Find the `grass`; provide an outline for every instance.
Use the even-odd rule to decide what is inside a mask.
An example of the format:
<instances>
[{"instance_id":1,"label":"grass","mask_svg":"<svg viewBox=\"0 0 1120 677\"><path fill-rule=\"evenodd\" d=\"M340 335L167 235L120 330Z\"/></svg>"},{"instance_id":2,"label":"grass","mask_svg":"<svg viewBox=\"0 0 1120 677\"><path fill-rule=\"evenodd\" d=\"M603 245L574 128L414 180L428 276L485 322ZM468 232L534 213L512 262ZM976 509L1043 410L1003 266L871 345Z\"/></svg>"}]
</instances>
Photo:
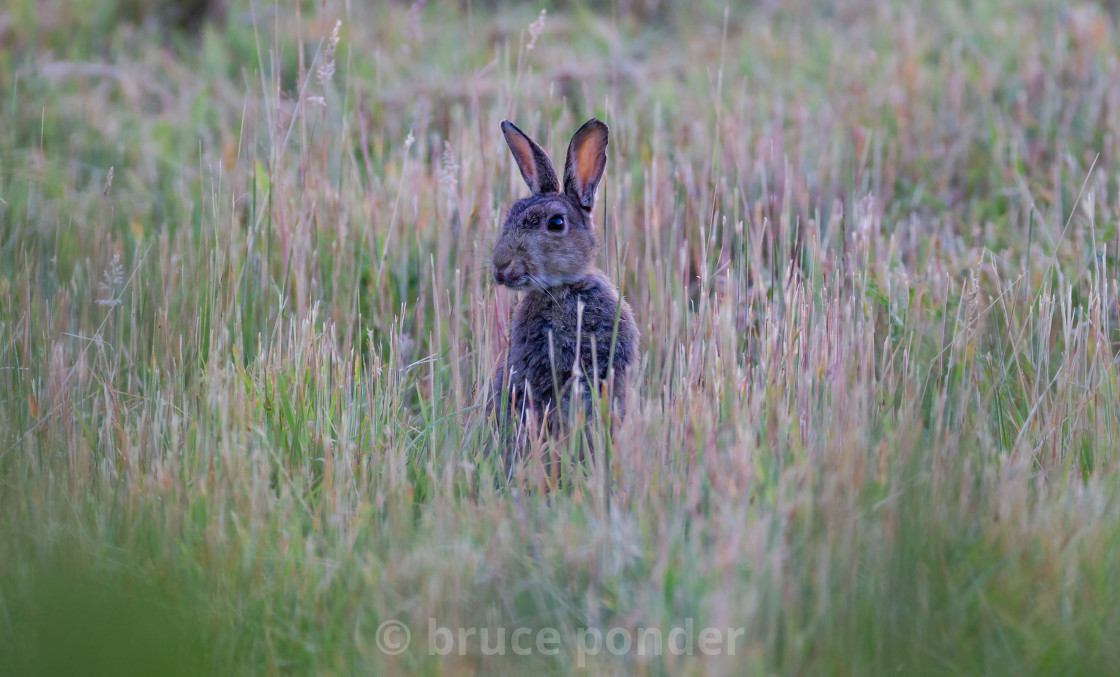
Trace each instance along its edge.
<instances>
[{"instance_id":1,"label":"grass","mask_svg":"<svg viewBox=\"0 0 1120 677\"><path fill-rule=\"evenodd\" d=\"M1120 372L1116 254L1120 246L1120 68L1111 49L1120 31L1109 5L1048 0L904 3L874 0L845 3L555 3L546 12L493 2L232 4L225 27L185 36L105 1L15 2L0 12L0 673L391 674L1102 674L1120 662ZM489 283L487 257L507 205L525 192L497 128L508 117L559 155L569 135L591 115L611 125L610 156L596 211L604 266L632 303L644 340L628 418L593 464L577 466L578 450L537 448L567 459L564 488L548 491L539 458L525 463L512 487L496 481L478 405L502 348L516 296ZM581 629L673 628L743 628L735 655L576 655ZM432 654L430 618L445 627L555 629L562 651L490 657L473 637L463 653ZM378 627L392 618L411 629L413 646L395 657L378 649Z\"/></svg>"}]
</instances>

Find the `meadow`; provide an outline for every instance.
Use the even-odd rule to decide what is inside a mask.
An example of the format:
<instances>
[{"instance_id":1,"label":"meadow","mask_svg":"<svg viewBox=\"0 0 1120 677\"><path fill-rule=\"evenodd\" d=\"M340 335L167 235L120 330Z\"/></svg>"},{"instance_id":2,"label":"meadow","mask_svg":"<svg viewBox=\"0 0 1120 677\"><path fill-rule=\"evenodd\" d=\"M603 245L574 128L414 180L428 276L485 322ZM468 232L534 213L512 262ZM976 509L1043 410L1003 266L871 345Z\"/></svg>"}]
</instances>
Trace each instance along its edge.
<instances>
[{"instance_id":1,"label":"meadow","mask_svg":"<svg viewBox=\"0 0 1120 677\"><path fill-rule=\"evenodd\" d=\"M1120 33L1115 3L1042 0L775 2L559 1L537 6L493 0L230 2L224 18L187 31L169 24L158 0L8 0L0 9L0 673L493 675L1110 674L1120 666L1120 298L1116 278L1120 215ZM602 266L631 303L643 340L627 418L612 434L596 428L594 457L583 464L575 447L541 440L507 483L488 450L484 386L503 352L516 294L491 282L488 259L508 205L528 193L498 129L509 118L561 159L570 134L590 116L610 125L609 157L595 212ZM733 651L577 651L588 630L637 635L641 629L742 629ZM446 652L441 627L554 633L559 650L488 655L478 633ZM562 484L542 470L545 456L563 460Z\"/></svg>"}]
</instances>

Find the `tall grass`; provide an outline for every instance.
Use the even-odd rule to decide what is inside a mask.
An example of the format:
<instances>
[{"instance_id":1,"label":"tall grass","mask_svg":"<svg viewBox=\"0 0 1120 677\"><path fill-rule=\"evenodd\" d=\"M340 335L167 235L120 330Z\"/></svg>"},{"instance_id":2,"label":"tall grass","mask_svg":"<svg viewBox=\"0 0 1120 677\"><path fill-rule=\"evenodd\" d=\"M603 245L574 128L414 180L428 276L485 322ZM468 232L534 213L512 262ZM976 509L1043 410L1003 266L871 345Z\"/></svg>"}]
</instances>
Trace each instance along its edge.
<instances>
[{"instance_id":1,"label":"tall grass","mask_svg":"<svg viewBox=\"0 0 1120 677\"><path fill-rule=\"evenodd\" d=\"M1120 65L1113 53L1118 26L1100 5L1051 2L897 3L613 4L522 9L487 3L233 3L226 26L194 38L117 20L108 2L15 2L0 19L0 263L0 667L5 673L201 673L548 674L1109 673L1120 660L1120 376L1116 252L1120 245ZM557 154L573 129L594 115L611 125L609 160L596 211L605 268L633 306L644 340L628 418L590 465L543 441L511 485L497 480L480 411L485 384L502 352L516 295L489 283L489 249L509 203L525 191L497 129L508 117ZM444 626L557 628L569 648L581 627L744 627L736 655L592 656L582 669L569 649L555 656L427 655L428 618ZM375 630L389 618L413 629L413 647L396 657L377 649ZM550 491L541 460L553 452L567 458L571 481Z\"/></svg>"}]
</instances>

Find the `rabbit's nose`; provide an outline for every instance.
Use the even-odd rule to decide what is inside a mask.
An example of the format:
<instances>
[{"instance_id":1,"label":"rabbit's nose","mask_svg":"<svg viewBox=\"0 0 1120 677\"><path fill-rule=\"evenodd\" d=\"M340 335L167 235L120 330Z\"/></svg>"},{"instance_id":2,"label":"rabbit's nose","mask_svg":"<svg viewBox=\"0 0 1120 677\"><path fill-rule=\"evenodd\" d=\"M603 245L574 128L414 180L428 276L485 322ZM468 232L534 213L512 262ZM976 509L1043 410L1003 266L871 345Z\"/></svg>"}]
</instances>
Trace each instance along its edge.
<instances>
[{"instance_id":1,"label":"rabbit's nose","mask_svg":"<svg viewBox=\"0 0 1120 677\"><path fill-rule=\"evenodd\" d=\"M509 268L509 264L501 266L495 264L493 268L493 275L495 282L502 285L506 279L506 272Z\"/></svg>"}]
</instances>

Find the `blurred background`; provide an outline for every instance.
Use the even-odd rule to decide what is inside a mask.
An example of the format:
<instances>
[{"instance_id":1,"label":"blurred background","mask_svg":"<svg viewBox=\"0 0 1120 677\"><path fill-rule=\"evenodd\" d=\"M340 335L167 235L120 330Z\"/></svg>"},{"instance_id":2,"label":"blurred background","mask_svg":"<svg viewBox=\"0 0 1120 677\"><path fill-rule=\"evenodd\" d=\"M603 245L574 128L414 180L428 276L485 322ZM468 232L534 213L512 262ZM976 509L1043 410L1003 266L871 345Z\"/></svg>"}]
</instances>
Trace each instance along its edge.
<instances>
[{"instance_id":1,"label":"blurred background","mask_svg":"<svg viewBox=\"0 0 1120 677\"><path fill-rule=\"evenodd\" d=\"M746 627L739 656L600 657L589 674L1110 673L1120 659L1120 444L1116 254L1120 246L1120 61L1115 0L563 1L534 4L494 1L6 0L0 10L0 672L14 674L244 673L569 674L572 655L503 661L474 650L464 656L382 655L372 637L381 620L404 619L422 647L428 617L466 626L603 627ZM594 115L610 125L609 161L595 212L603 267L632 303L644 338L633 410L589 469L560 449L572 479L559 490L533 462L518 470L524 493L496 490L478 410L481 389L503 352L516 295L489 283L489 250L509 203L526 192L497 127L509 118L559 158L575 128Z\"/></svg>"}]
</instances>

